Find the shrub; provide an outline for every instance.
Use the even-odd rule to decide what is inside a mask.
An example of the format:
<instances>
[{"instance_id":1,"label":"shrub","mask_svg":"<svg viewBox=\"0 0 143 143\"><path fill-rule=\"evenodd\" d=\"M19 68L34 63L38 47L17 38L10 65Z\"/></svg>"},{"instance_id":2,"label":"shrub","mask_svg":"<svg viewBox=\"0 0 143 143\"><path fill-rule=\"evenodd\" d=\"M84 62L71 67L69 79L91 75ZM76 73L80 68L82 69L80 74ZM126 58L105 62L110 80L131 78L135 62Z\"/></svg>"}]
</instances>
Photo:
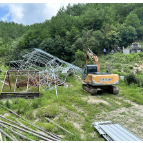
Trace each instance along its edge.
<instances>
[{"instance_id":1,"label":"shrub","mask_svg":"<svg viewBox=\"0 0 143 143\"><path fill-rule=\"evenodd\" d=\"M132 54L127 54L126 57L126 59L128 63L134 60L134 55Z\"/></svg>"},{"instance_id":2,"label":"shrub","mask_svg":"<svg viewBox=\"0 0 143 143\"><path fill-rule=\"evenodd\" d=\"M115 70L110 73L114 74L118 74L120 76L124 75L121 73L123 72L120 72L116 70Z\"/></svg>"},{"instance_id":3,"label":"shrub","mask_svg":"<svg viewBox=\"0 0 143 143\"><path fill-rule=\"evenodd\" d=\"M126 62L125 58L121 58L120 61L122 64L125 64Z\"/></svg>"},{"instance_id":4,"label":"shrub","mask_svg":"<svg viewBox=\"0 0 143 143\"><path fill-rule=\"evenodd\" d=\"M133 69L133 66L131 65L128 66L130 67L128 68Z\"/></svg>"},{"instance_id":5,"label":"shrub","mask_svg":"<svg viewBox=\"0 0 143 143\"><path fill-rule=\"evenodd\" d=\"M109 60L113 58L113 55L107 55L106 58L106 60Z\"/></svg>"},{"instance_id":6,"label":"shrub","mask_svg":"<svg viewBox=\"0 0 143 143\"><path fill-rule=\"evenodd\" d=\"M130 68L126 67L124 70L125 72L130 73Z\"/></svg>"},{"instance_id":7,"label":"shrub","mask_svg":"<svg viewBox=\"0 0 143 143\"><path fill-rule=\"evenodd\" d=\"M121 67L120 63L115 63L113 66L113 68L121 69Z\"/></svg>"},{"instance_id":8,"label":"shrub","mask_svg":"<svg viewBox=\"0 0 143 143\"><path fill-rule=\"evenodd\" d=\"M137 84L139 86L143 84L143 81L141 79L137 78L135 74L131 73L132 74L125 75L125 80L129 86L131 83Z\"/></svg>"}]
</instances>

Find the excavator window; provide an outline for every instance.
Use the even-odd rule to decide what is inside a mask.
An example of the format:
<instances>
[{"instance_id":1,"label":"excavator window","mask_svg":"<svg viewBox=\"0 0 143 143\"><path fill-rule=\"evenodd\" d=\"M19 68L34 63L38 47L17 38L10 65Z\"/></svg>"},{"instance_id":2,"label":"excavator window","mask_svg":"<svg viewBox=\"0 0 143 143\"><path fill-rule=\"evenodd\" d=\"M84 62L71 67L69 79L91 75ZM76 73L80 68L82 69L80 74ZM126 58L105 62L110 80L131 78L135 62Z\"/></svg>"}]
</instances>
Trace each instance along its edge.
<instances>
[{"instance_id":1,"label":"excavator window","mask_svg":"<svg viewBox=\"0 0 143 143\"><path fill-rule=\"evenodd\" d=\"M93 66L88 66L88 74L91 74L97 72L97 66L95 65Z\"/></svg>"}]
</instances>

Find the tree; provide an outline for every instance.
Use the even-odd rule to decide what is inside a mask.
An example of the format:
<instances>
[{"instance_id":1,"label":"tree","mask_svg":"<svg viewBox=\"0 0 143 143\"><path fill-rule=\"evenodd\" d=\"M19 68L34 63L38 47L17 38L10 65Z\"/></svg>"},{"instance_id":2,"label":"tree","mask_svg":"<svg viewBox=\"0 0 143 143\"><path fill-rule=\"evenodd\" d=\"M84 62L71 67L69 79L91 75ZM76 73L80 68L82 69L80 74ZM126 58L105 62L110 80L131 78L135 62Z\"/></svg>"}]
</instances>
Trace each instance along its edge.
<instances>
[{"instance_id":1,"label":"tree","mask_svg":"<svg viewBox=\"0 0 143 143\"><path fill-rule=\"evenodd\" d=\"M82 50L81 52L79 49L75 52L75 62L74 60L73 64L82 68L85 64L86 60L86 52L85 54Z\"/></svg>"},{"instance_id":2,"label":"tree","mask_svg":"<svg viewBox=\"0 0 143 143\"><path fill-rule=\"evenodd\" d=\"M120 37L121 37L121 41L119 43L120 46L124 46L125 47L132 43L133 41L137 39L137 33L134 27L130 26L128 26L125 24L120 24L122 25L118 25L118 29Z\"/></svg>"},{"instance_id":3,"label":"tree","mask_svg":"<svg viewBox=\"0 0 143 143\"><path fill-rule=\"evenodd\" d=\"M138 15L132 12L130 12L130 13L126 18L125 22L127 26L131 26L135 28L141 27L140 26L140 18L139 20Z\"/></svg>"},{"instance_id":4,"label":"tree","mask_svg":"<svg viewBox=\"0 0 143 143\"><path fill-rule=\"evenodd\" d=\"M47 38L49 39L44 39L39 46L39 48L51 54L55 53L54 52L54 40L51 38Z\"/></svg>"},{"instance_id":5,"label":"tree","mask_svg":"<svg viewBox=\"0 0 143 143\"><path fill-rule=\"evenodd\" d=\"M9 53L9 48L8 44L3 44L2 38L0 38L0 56L2 57L6 55L7 55L8 51Z\"/></svg>"}]
</instances>

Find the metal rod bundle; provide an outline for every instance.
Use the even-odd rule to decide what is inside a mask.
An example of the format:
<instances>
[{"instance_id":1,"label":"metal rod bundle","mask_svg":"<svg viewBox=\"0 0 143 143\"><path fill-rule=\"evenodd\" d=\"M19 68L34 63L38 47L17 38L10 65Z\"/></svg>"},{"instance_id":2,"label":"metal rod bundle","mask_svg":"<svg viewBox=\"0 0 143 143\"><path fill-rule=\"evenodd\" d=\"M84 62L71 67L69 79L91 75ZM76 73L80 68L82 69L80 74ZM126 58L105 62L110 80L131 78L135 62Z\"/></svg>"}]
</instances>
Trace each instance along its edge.
<instances>
[{"instance_id":1,"label":"metal rod bundle","mask_svg":"<svg viewBox=\"0 0 143 143\"><path fill-rule=\"evenodd\" d=\"M28 121L24 118L17 114L13 111L2 105L1 106L9 111L13 114L17 116L23 120L24 121L29 122L27 123L35 127L39 130L43 132L44 133L39 132L27 127L21 123L18 119L14 118L18 123L15 122L0 115L0 118L2 118L8 121L9 122L13 123L13 124L17 125L17 126L15 126L6 122L0 120L0 124L1 123L0 125L4 124L5 124L12 127L22 131L25 132L29 133L35 136L37 136L42 139L45 140L49 141L50 140L57 141L61 140L61 138L55 134L51 133L36 125ZM20 127L16 127L18 126L19 126Z\"/></svg>"}]
</instances>

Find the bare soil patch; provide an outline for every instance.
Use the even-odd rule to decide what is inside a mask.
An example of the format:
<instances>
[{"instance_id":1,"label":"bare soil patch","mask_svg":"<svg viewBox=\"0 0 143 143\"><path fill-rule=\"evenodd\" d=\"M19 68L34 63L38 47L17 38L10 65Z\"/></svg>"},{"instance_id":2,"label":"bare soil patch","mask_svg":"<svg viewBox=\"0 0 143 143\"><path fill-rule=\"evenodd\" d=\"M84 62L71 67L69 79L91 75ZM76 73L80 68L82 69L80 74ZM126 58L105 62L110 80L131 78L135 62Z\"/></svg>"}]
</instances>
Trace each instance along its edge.
<instances>
[{"instance_id":1,"label":"bare soil patch","mask_svg":"<svg viewBox=\"0 0 143 143\"><path fill-rule=\"evenodd\" d=\"M90 98L90 95L87 101L88 103L95 104L101 103L101 102L107 105L111 105L106 101L101 99L96 98L98 97L91 96Z\"/></svg>"},{"instance_id":2,"label":"bare soil patch","mask_svg":"<svg viewBox=\"0 0 143 143\"><path fill-rule=\"evenodd\" d=\"M10 113L6 113L2 116L5 117L10 115Z\"/></svg>"},{"instance_id":3,"label":"bare soil patch","mask_svg":"<svg viewBox=\"0 0 143 143\"><path fill-rule=\"evenodd\" d=\"M94 117L93 122L110 121L115 122L121 125L128 130L138 136L138 137L143 138L143 113L142 115L143 111L143 105L139 105L129 100L124 100L124 101L132 104L133 106L129 108L123 108L125 107L109 112L105 113L105 112L98 115Z\"/></svg>"}]
</instances>

